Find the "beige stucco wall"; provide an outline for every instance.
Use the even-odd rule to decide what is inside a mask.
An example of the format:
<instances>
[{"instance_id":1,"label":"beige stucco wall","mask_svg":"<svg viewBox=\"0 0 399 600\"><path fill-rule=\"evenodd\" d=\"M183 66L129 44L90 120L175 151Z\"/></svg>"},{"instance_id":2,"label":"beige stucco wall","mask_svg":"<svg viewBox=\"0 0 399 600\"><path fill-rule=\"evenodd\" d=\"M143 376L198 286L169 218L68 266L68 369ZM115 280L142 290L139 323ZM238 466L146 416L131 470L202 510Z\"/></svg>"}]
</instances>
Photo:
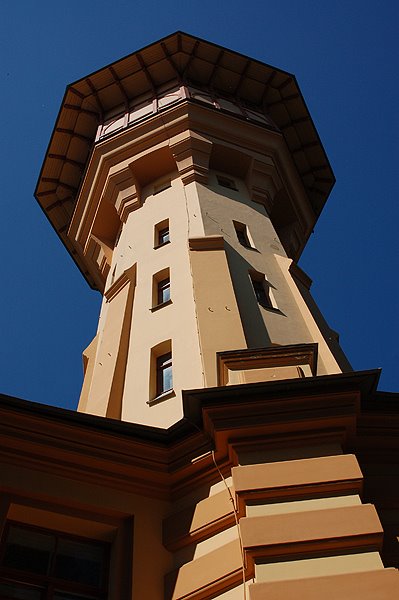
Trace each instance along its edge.
<instances>
[{"instance_id":1,"label":"beige stucco wall","mask_svg":"<svg viewBox=\"0 0 399 600\"><path fill-rule=\"evenodd\" d=\"M137 287L132 322L132 334L126 373L125 398L122 415L124 420L164 427L168 427L182 417L181 390L192 387L202 387L203 383L195 310L188 252L187 237L189 230L187 199L183 186L179 178L174 178L171 187L153 197L151 186L143 190L143 205L141 209L130 214L123 233L125 244L132 245L137 261ZM172 340L173 386L177 396L154 406L148 407L150 370L150 353L152 348L165 340ZM166 267L170 268L171 292L172 304L151 313L152 283L153 275ZM155 224L169 218L170 236L170 243L154 250L153 245L153 232Z\"/></svg>"},{"instance_id":2,"label":"beige stucco wall","mask_svg":"<svg viewBox=\"0 0 399 600\"><path fill-rule=\"evenodd\" d=\"M168 428L182 417L181 390L218 385L216 366L216 353L222 351L317 342L319 347L318 374L341 372L339 367L314 318L289 271L291 261L286 254L264 206L252 200L245 181L234 177L238 190L231 190L219 184L216 171L210 170L207 186L195 181L184 185L177 171L156 179L139 190L140 201L128 212L112 255L98 327L96 350L91 352L80 406L80 410L133 422ZM154 349L164 343L171 347L173 366L173 393L154 402ZM163 270L169 270L171 285L171 303L153 312L153 277ZM265 274L275 310L259 306L248 271ZM167 219L169 223L170 243L154 249L154 227ZM233 221L245 224L254 247L249 249L239 243ZM206 240L218 235L225 245L218 248L190 247L190 239ZM107 293L134 268L135 282L107 298ZM128 167L127 159L110 169L113 174ZM156 193L157 186L170 178L171 186ZM279 377L293 377L291 369L280 373ZM268 169L273 163L269 157Z\"/></svg>"},{"instance_id":3,"label":"beige stucco wall","mask_svg":"<svg viewBox=\"0 0 399 600\"><path fill-rule=\"evenodd\" d=\"M210 171L208 186L198 185L205 235L223 235L226 242L226 248L232 280L238 304L248 347L262 347L274 344L283 345L318 342L320 355L319 374L340 372L340 369L302 296L299 292L288 269L292 259L288 259L264 206L251 200L246 184L241 178L233 177L238 190L234 191L219 185L216 172ZM261 307L256 301L249 275L249 269L264 274L271 287L271 292L278 310L271 310ZM245 224L248 229L254 248L244 247L237 238L233 221Z\"/></svg>"},{"instance_id":4,"label":"beige stucco wall","mask_svg":"<svg viewBox=\"0 0 399 600\"><path fill-rule=\"evenodd\" d=\"M378 552L364 552L337 556L321 557L302 560L285 561L266 564L257 564L255 570L257 582L296 579L357 572L361 573L376 569L383 569L383 564Z\"/></svg>"},{"instance_id":5,"label":"beige stucco wall","mask_svg":"<svg viewBox=\"0 0 399 600\"><path fill-rule=\"evenodd\" d=\"M203 387L203 377L188 246L188 236L202 234L197 204L198 200L193 184L184 188L179 177L174 175L170 187L154 196L152 183L142 190L143 204L140 209L129 214L113 254L112 263L107 282L106 290L135 264L136 268L136 281L125 372L121 414L123 420L162 427L168 427L182 417L181 389ZM106 415L106 399L113 373L110 354L115 355L121 328L121 322L126 306L126 292L122 291L109 301L104 300L99 321L98 334L100 340L96 358L97 370L93 377L92 392L86 405L86 411ZM173 363L173 387L175 395L156 405L150 407L147 402L151 400L150 377L151 349L166 340L171 340ZM166 267L170 270L172 303L152 313L152 296L153 276ZM170 244L154 249L154 229L157 223L169 218ZM100 370L98 363L103 362L100 352L104 353L109 368Z\"/></svg>"},{"instance_id":6,"label":"beige stucco wall","mask_svg":"<svg viewBox=\"0 0 399 600\"><path fill-rule=\"evenodd\" d=\"M190 255L198 329L202 359L204 374L204 387L212 387L218 385L216 353L221 351L241 349L246 347L246 342L235 295L232 285L231 278L224 248L207 250L205 245L205 249L191 250Z\"/></svg>"}]
</instances>

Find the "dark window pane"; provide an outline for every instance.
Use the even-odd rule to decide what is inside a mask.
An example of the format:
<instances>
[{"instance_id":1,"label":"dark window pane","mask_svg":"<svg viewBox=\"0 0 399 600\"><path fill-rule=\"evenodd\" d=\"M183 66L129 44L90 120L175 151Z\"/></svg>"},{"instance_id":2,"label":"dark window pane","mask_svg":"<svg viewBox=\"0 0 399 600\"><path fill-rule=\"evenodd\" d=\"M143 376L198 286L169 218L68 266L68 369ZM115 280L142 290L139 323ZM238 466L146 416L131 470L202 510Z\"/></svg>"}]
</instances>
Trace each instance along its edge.
<instances>
[{"instance_id":1,"label":"dark window pane","mask_svg":"<svg viewBox=\"0 0 399 600\"><path fill-rule=\"evenodd\" d=\"M8 533L4 557L2 562L3 566L42 575L47 575L49 567L50 558L55 546L55 539L53 536L40 533L36 531L15 526L11 526Z\"/></svg>"},{"instance_id":2,"label":"dark window pane","mask_svg":"<svg viewBox=\"0 0 399 600\"><path fill-rule=\"evenodd\" d=\"M217 175L217 178L218 184L229 189L237 191L237 187L235 181L226 177L221 176Z\"/></svg>"},{"instance_id":3,"label":"dark window pane","mask_svg":"<svg viewBox=\"0 0 399 600\"><path fill-rule=\"evenodd\" d=\"M104 549L100 546L85 544L69 540L60 540L58 544L54 574L57 578L98 587L102 585L104 569Z\"/></svg>"},{"instance_id":4,"label":"dark window pane","mask_svg":"<svg viewBox=\"0 0 399 600\"><path fill-rule=\"evenodd\" d=\"M28 586L24 586L18 583L7 582L1 583L0 581L0 597L3 599L30 600L42 600L42 590L38 588Z\"/></svg>"},{"instance_id":5,"label":"dark window pane","mask_svg":"<svg viewBox=\"0 0 399 600\"><path fill-rule=\"evenodd\" d=\"M250 244L246 233L244 229L238 229L236 230L238 241L239 239L240 244L246 247L250 247Z\"/></svg>"},{"instance_id":6,"label":"dark window pane","mask_svg":"<svg viewBox=\"0 0 399 600\"><path fill-rule=\"evenodd\" d=\"M158 240L158 244L161 245L162 245L170 241L169 230L169 228L165 228L160 230L159 229Z\"/></svg>"},{"instance_id":7,"label":"dark window pane","mask_svg":"<svg viewBox=\"0 0 399 600\"><path fill-rule=\"evenodd\" d=\"M169 278L163 280L158 282L158 289L157 300L158 304L161 304L166 302L171 299L170 298L170 282Z\"/></svg>"},{"instance_id":8,"label":"dark window pane","mask_svg":"<svg viewBox=\"0 0 399 600\"><path fill-rule=\"evenodd\" d=\"M251 243L248 231L248 228L245 224L234 221L233 220L233 224L236 232L237 238L241 245L248 248L253 248L253 244Z\"/></svg>"},{"instance_id":9,"label":"dark window pane","mask_svg":"<svg viewBox=\"0 0 399 600\"><path fill-rule=\"evenodd\" d=\"M157 358L157 395L160 395L172 389L173 385L172 380L172 356L170 352Z\"/></svg>"},{"instance_id":10,"label":"dark window pane","mask_svg":"<svg viewBox=\"0 0 399 600\"><path fill-rule=\"evenodd\" d=\"M271 302L269 296L266 291L265 288L264 282L260 280L252 280L253 287L255 294L257 300L260 305L267 308L271 308L272 307Z\"/></svg>"}]
</instances>

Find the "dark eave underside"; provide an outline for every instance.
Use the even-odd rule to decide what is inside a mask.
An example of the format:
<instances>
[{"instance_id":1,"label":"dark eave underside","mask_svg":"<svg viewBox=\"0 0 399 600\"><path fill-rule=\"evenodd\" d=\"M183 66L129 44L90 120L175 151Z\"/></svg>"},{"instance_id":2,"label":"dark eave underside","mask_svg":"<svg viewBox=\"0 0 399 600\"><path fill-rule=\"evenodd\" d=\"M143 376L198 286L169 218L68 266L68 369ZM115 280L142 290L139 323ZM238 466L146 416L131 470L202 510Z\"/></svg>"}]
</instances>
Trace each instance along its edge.
<instances>
[{"instance_id":1,"label":"dark eave underside","mask_svg":"<svg viewBox=\"0 0 399 600\"><path fill-rule=\"evenodd\" d=\"M271 117L283 134L306 190L317 219L334 184L334 176L316 130L294 76L288 73L216 45L181 32L177 32L94 73L68 86L46 154L34 195L91 286L90 276L76 258L76 253L66 234L73 212L79 187L93 146L98 124L103 121L104 115L117 108L129 107L135 99L146 94L156 95L158 89L176 81L207 88L225 96L235 97L245 104L262 109Z\"/></svg>"}]
</instances>

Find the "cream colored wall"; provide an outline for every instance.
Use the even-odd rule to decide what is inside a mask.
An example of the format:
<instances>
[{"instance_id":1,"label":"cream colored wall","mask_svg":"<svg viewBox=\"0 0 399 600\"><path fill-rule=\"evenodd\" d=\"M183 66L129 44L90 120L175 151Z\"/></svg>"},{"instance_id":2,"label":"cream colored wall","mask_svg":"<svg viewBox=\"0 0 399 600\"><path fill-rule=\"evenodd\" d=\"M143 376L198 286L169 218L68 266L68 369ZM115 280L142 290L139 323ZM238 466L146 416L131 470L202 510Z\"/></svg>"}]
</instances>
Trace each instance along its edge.
<instances>
[{"instance_id":1,"label":"cream colored wall","mask_svg":"<svg viewBox=\"0 0 399 600\"><path fill-rule=\"evenodd\" d=\"M133 263L137 263L137 282L134 302L122 408L122 420L167 428L180 419L182 415L181 389L202 387L203 380L187 240L192 230L196 235L202 231L197 215L195 190L184 188L179 178L175 176L170 187L154 196L152 184L142 190L143 206L130 214L122 230L117 250L114 254L110 277L116 265L116 276ZM150 358L151 349L165 340L172 340L173 386L176 396L153 406L149 406ZM170 268L171 292L171 304L151 313L153 275L165 268ZM170 243L154 250L154 226L165 219L169 219ZM110 323L108 335L112 335L114 325Z\"/></svg>"},{"instance_id":2,"label":"cream colored wall","mask_svg":"<svg viewBox=\"0 0 399 600\"><path fill-rule=\"evenodd\" d=\"M102 416L111 416L110 412L112 400L112 392L116 385L120 388L118 405L122 402L124 375L126 359L126 348L123 348L124 335L123 326L129 327L131 319L126 324L126 316L131 314L130 306L134 297L134 292L131 288L135 283L127 281L126 285L106 304L106 319L103 319L103 326L99 331L97 336L98 340L95 357L88 357L88 363L89 369L85 378L83 389L82 400L79 406L79 410ZM125 359L119 374L117 370L118 361L123 353ZM89 392L86 392L86 381L90 378ZM120 414L120 405L118 414L111 414L117 418Z\"/></svg>"},{"instance_id":3,"label":"cream colored wall","mask_svg":"<svg viewBox=\"0 0 399 600\"><path fill-rule=\"evenodd\" d=\"M264 206L251 200L245 181L235 177L238 192L219 185L216 172L211 170L207 186L193 181L184 186L177 172L171 173L171 187L155 194L153 189L161 180L155 180L142 189L137 188L140 199L121 226L121 232L113 253L104 295L136 264L135 288L122 289L110 299L104 298L97 333L98 341L95 357L90 356L80 410L133 422L167 428L182 418L181 390L218 385L215 354L220 351L315 342L319 344L318 374L339 372L340 369L289 271L290 261L287 257ZM149 381L154 378L151 349L170 339L173 364L173 394L151 405L154 395ZM164 269L169 269L171 282L171 304L152 312L153 276ZM278 310L270 310L259 305L256 299L248 270L265 274ZM225 241L225 249L189 249L189 239L220 235ZM169 220L171 243L154 250L154 227L165 219ZM247 225L254 248L246 248L238 241L233 220ZM114 173L128 168L126 159L110 169Z\"/></svg>"}]
</instances>

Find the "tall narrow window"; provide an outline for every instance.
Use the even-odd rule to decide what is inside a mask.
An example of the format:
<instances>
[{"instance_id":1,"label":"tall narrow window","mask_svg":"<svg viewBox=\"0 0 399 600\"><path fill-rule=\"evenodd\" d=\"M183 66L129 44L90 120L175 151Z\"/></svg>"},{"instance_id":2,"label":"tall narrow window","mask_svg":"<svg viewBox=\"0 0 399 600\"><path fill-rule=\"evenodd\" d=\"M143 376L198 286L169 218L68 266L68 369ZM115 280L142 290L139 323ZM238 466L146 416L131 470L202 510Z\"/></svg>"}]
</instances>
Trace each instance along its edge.
<instances>
[{"instance_id":1,"label":"tall narrow window","mask_svg":"<svg viewBox=\"0 0 399 600\"><path fill-rule=\"evenodd\" d=\"M170 299L170 281L169 277L158 282L157 289L157 297L158 305L163 304L169 301Z\"/></svg>"},{"instance_id":2,"label":"tall narrow window","mask_svg":"<svg viewBox=\"0 0 399 600\"><path fill-rule=\"evenodd\" d=\"M237 238L241 245L247 248L255 248L250 234L247 225L244 224L237 221L233 221L234 226Z\"/></svg>"},{"instance_id":3,"label":"tall narrow window","mask_svg":"<svg viewBox=\"0 0 399 600\"><path fill-rule=\"evenodd\" d=\"M154 234L154 248L160 247L170 242L169 220L167 219L155 225Z\"/></svg>"},{"instance_id":4,"label":"tall narrow window","mask_svg":"<svg viewBox=\"0 0 399 600\"><path fill-rule=\"evenodd\" d=\"M165 268L157 273L153 276L152 293L152 305L151 310L155 311L159 309L167 304L171 304L171 291L170 272L169 268Z\"/></svg>"},{"instance_id":5,"label":"tall narrow window","mask_svg":"<svg viewBox=\"0 0 399 600\"><path fill-rule=\"evenodd\" d=\"M172 366L172 340L170 339L161 342L151 349L150 358L149 398L147 402L148 406L153 406L174 396Z\"/></svg>"},{"instance_id":6,"label":"tall narrow window","mask_svg":"<svg viewBox=\"0 0 399 600\"><path fill-rule=\"evenodd\" d=\"M169 352L160 356L156 360L156 395L159 396L166 393L171 390L173 386L172 381L172 354L173 353Z\"/></svg>"}]
</instances>

